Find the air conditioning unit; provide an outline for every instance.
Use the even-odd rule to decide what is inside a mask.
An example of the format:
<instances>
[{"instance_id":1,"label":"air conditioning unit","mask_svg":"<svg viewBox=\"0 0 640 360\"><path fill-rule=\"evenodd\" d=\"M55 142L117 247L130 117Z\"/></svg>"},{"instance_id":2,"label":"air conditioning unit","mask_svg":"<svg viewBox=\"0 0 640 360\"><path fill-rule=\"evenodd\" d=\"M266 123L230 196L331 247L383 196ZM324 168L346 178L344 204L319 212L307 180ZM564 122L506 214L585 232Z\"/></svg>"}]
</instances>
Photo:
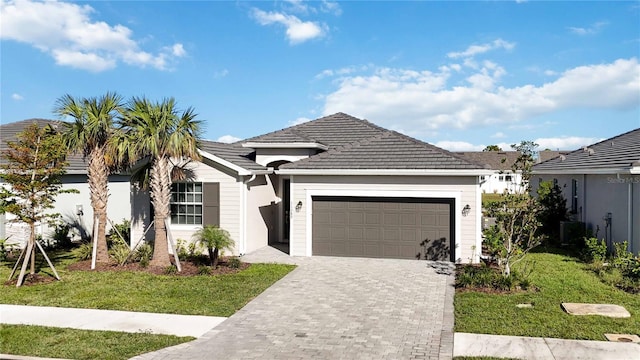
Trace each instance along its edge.
<instances>
[{"instance_id":1,"label":"air conditioning unit","mask_svg":"<svg viewBox=\"0 0 640 360\"><path fill-rule=\"evenodd\" d=\"M560 221L560 229L559 233L560 237L560 244L564 246L569 245L572 239L583 235L585 230L585 223L581 222L573 221Z\"/></svg>"}]
</instances>

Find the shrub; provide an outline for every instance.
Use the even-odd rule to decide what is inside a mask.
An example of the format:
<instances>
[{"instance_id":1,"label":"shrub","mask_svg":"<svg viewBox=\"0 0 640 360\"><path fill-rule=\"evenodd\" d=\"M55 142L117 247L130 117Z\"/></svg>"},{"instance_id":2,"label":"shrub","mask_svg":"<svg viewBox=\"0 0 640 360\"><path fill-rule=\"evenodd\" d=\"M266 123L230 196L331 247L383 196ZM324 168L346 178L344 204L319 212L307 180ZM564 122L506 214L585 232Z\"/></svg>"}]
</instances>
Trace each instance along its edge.
<instances>
[{"instance_id":1,"label":"shrub","mask_svg":"<svg viewBox=\"0 0 640 360\"><path fill-rule=\"evenodd\" d=\"M0 262L3 262L7 260L8 256L8 251L6 245L7 238L0 238Z\"/></svg>"},{"instance_id":2,"label":"shrub","mask_svg":"<svg viewBox=\"0 0 640 360\"><path fill-rule=\"evenodd\" d=\"M587 262L600 261L604 261L606 257L607 253L607 248L606 244L604 240L599 241L596 237L584 238L585 247L583 251L583 257Z\"/></svg>"},{"instance_id":3,"label":"shrub","mask_svg":"<svg viewBox=\"0 0 640 360\"><path fill-rule=\"evenodd\" d=\"M121 241L127 244L131 243L130 242L130 221L124 218L120 224L114 224L107 234L107 239L108 247L110 247ZM120 234L122 237L121 239Z\"/></svg>"},{"instance_id":4,"label":"shrub","mask_svg":"<svg viewBox=\"0 0 640 360\"><path fill-rule=\"evenodd\" d=\"M198 274L201 275L210 275L212 270L211 267L203 265L199 265L201 266L198 266Z\"/></svg>"},{"instance_id":5,"label":"shrub","mask_svg":"<svg viewBox=\"0 0 640 360\"><path fill-rule=\"evenodd\" d=\"M76 251L76 253L77 257L81 260L86 260L91 259L93 250L92 247L92 243L86 242L85 242L80 245Z\"/></svg>"},{"instance_id":6,"label":"shrub","mask_svg":"<svg viewBox=\"0 0 640 360\"><path fill-rule=\"evenodd\" d=\"M54 228L50 236L53 241L53 246L58 248L67 249L72 246L71 237L69 237L70 225L64 222L58 222L54 224Z\"/></svg>"},{"instance_id":7,"label":"shrub","mask_svg":"<svg viewBox=\"0 0 640 360\"><path fill-rule=\"evenodd\" d=\"M173 275L177 274L178 271L176 266L172 264L164 268L163 273L166 275Z\"/></svg>"},{"instance_id":8,"label":"shrub","mask_svg":"<svg viewBox=\"0 0 640 360\"><path fill-rule=\"evenodd\" d=\"M216 226L206 225L194 233L193 236L197 243L204 247L208 250L209 257L211 264L214 268L217 267L218 261L219 253L224 251L226 249L231 249L235 244L228 231L225 230Z\"/></svg>"},{"instance_id":9,"label":"shrub","mask_svg":"<svg viewBox=\"0 0 640 360\"><path fill-rule=\"evenodd\" d=\"M241 265L241 260L237 257L232 257L227 260L227 262L229 267L234 269L238 269Z\"/></svg>"},{"instance_id":10,"label":"shrub","mask_svg":"<svg viewBox=\"0 0 640 360\"><path fill-rule=\"evenodd\" d=\"M147 267L151 259L153 253L153 249L152 248L148 243L141 244L136 250L135 256L135 260L140 262L141 267Z\"/></svg>"},{"instance_id":11,"label":"shrub","mask_svg":"<svg viewBox=\"0 0 640 360\"><path fill-rule=\"evenodd\" d=\"M486 288L505 291L509 291L519 287L524 290L528 289L533 285L525 276L513 270L509 276L505 276L498 268L489 266L485 264L479 265L466 265L459 267L456 276L456 287L461 288Z\"/></svg>"},{"instance_id":12,"label":"shrub","mask_svg":"<svg viewBox=\"0 0 640 360\"><path fill-rule=\"evenodd\" d=\"M541 205L540 211L536 216L541 225L538 229L539 234L546 235L546 237L553 245L559 245L559 240L560 222L568 219L568 212L565 198L563 196L561 188L556 184L551 181L544 181L540 183L537 191L539 204Z\"/></svg>"},{"instance_id":13,"label":"shrub","mask_svg":"<svg viewBox=\"0 0 640 360\"><path fill-rule=\"evenodd\" d=\"M120 265L123 264L129 260L129 256L131 253L131 251L127 245L123 243L115 243L109 251L109 255Z\"/></svg>"}]
</instances>

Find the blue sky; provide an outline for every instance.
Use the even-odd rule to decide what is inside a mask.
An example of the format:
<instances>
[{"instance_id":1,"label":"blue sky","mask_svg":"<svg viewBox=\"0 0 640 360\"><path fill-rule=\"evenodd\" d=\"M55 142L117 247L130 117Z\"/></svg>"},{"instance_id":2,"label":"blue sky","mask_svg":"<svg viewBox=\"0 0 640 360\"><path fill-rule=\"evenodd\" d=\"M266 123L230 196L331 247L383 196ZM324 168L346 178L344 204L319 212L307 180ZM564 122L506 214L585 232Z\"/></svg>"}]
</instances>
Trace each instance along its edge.
<instances>
[{"instance_id":1,"label":"blue sky","mask_svg":"<svg viewBox=\"0 0 640 360\"><path fill-rule=\"evenodd\" d=\"M51 111L57 98L67 93L76 96L96 96L114 90L126 97L143 95L155 100L174 96L182 108L193 107L205 124L205 139L225 141L250 137L337 112L344 112L451 150L480 150L488 143L504 146L523 140L534 140L544 148L572 149L640 127L640 1L563 2L505 1L447 2L217 1L103 1L85 2L0 0L1 36L0 120L5 123L31 118L55 118Z\"/></svg>"}]
</instances>

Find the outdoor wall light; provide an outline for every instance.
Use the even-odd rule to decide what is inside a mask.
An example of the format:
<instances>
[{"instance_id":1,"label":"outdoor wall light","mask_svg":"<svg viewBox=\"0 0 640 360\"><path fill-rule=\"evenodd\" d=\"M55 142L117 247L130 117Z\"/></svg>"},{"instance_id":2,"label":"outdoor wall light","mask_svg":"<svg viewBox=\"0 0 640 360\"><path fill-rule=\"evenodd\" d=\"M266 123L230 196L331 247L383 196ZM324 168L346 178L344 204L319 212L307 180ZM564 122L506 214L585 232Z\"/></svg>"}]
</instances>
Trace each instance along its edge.
<instances>
[{"instance_id":1,"label":"outdoor wall light","mask_svg":"<svg viewBox=\"0 0 640 360\"><path fill-rule=\"evenodd\" d=\"M463 216L467 216L470 212L471 208L469 204L466 204L462 210L462 214Z\"/></svg>"},{"instance_id":2,"label":"outdoor wall light","mask_svg":"<svg viewBox=\"0 0 640 360\"><path fill-rule=\"evenodd\" d=\"M302 205L302 201L300 201L296 204L295 208L296 212L299 212L301 210L303 203Z\"/></svg>"}]
</instances>

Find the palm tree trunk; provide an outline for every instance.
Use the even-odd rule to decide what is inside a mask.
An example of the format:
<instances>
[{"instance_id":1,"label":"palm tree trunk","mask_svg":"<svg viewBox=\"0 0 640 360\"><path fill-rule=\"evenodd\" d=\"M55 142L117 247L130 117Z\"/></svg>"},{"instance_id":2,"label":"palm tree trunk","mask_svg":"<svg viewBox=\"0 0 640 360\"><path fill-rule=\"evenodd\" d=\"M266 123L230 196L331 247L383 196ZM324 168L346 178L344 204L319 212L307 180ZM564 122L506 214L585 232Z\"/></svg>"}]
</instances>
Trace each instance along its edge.
<instances>
[{"instance_id":1,"label":"palm tree trunk","mask_svg":"<svg viewBox=\"0 0 640 360\"><path fill-rule=\"evenodd\" d=\"M96 263L109 263L109 258L106 237L107 209L108 195L108 180L109 170L106 164L105 157L105 149L103 145L102 147L95 147L91 152L89 157L88 176L88 181L91 199L91 203L94 213L94 218L98 220L97 234L94 234L94 239L97 243Z\"/></svg>"},{"instance_id":2,"label":"palm tree trunk","mask_svg":"<svg viewBox=\"0 0 640 360\"><path fill-rule=\"evenodd\" d=\"M171 180L170 176L171 168L168 159L163 157L159 157L153 160L150 176L150 194L155 213L154 217L155 231L155 237L153 258L149 265L163 267L171 265L168 248L167 239L167 230L165 226L165 219L169 216L170 208L170 202Z\"/></svg>"}]
</instances>

